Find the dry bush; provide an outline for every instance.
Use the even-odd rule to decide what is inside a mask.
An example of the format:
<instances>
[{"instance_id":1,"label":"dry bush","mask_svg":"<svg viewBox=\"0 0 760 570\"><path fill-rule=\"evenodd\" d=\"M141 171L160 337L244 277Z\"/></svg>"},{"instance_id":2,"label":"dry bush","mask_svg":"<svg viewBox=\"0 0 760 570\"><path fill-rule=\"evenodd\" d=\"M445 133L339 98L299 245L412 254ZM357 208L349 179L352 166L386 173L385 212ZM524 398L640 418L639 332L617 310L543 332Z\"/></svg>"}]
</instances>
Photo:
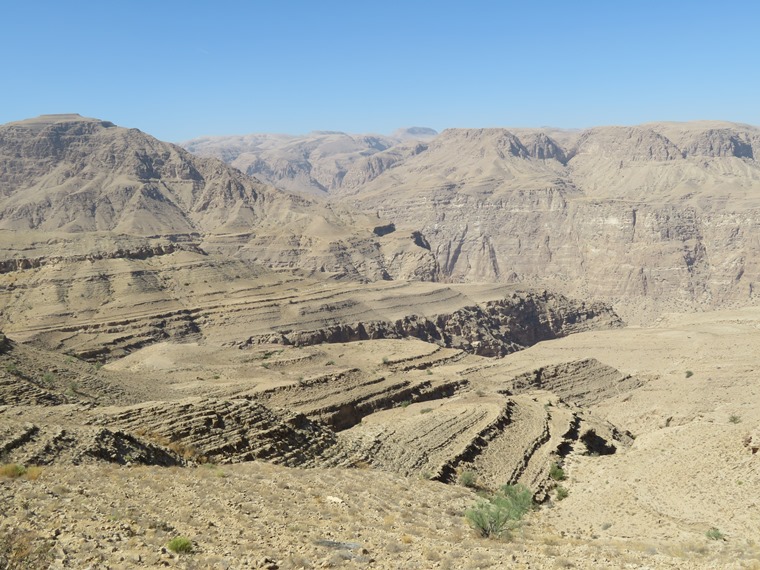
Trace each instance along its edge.
<instances>
[{"instance_id":1,"label":"dry bush","mask_svg":"<svg viewBox=\"0 0 760 570\"><path fill-rule=\"evenodd\" d=\"M23 465L13 463L7 464L0 465L0 477L14 479L18 478L22 476L26 473L26 469Z\"/></svg>"},{"instance_id":2,"label":"dry bush","mask_svg":"<svg viewBox=\"0 0 760 570\"><path fill-rule=\"evenodd\" d=\"M0 533L0 567L4 570L25 570L35 568L47 568L52 559L51 544L42 540L34 533L17 529L6 529Z\"/></svg>"},{"instance_id":3,"label":"dry bush","mask_svg":"<svg viewBox=\"0 0 760 570\"><path fill-rule=\"evenodd\" d=\"M27 480L34 481L38 479L41 475L43 471L43 468L39 466L31 466L27 468L24 476Z\"/></svg>"}]
</instances>

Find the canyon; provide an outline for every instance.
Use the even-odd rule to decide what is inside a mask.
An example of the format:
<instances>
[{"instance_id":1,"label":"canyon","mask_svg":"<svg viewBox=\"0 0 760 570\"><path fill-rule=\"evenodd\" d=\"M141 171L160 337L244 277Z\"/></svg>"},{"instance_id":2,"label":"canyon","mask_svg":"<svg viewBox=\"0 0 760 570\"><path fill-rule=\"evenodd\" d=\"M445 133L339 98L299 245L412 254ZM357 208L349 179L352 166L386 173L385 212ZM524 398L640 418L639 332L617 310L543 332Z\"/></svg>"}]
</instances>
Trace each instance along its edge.
<instances>
[{"instance_id":1,"label":"canyon","mask_svg":"<svg viewBox=\"0 0 760 570\"><path fill-rule=\"evenodd\" d=\"M177 146L103 120L70 115L45 115L0 126L0 460L0 559L5 563L23 548L58 568L171 566L191 568L422 568L547 567L756 568L760 562L757 542L760 426L754 358L760 346L757 282L760 128L724 122L663 123L569 131L554 129L402 129L390 136L319 132L301 136L257 134L196 139ZM465 512L504 485L525 485L536 506L508 541L480 538L466 523ZM179 534L191 538L193 555L175 555L164 545Z\"/></svg>"}]
</instances>

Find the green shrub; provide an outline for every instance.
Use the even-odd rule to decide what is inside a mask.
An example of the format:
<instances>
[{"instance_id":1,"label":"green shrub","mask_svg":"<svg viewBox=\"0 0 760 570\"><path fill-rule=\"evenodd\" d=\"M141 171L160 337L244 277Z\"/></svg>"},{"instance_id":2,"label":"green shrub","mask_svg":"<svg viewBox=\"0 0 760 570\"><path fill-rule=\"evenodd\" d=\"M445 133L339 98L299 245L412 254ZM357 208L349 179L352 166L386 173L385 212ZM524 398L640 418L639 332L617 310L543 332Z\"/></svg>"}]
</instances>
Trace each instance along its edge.
<instances>
[{"instance_id":1,"label":"green shrub","mask_svg":"<svg viewBox=\"0 0 760 570\"><path fill-rule=\"evenodd\" d=\"M566 479L566 475L563 469L556 463L551 466L549 474L551 479L555 481L562 481Z\"/></svg>"},{"instance_id":2,"label":"green shrub","mask_svg":"<svg viewBox=\"0 0 760 570\"><path fill-rule=\"evenodd\" d=\"M717 528L713 527L706 532L706 534L707 538L711 540L722 540L724 539L724 535Z\"/></svg>"},{"instance_id":3,"label":"green shrub","mask_svg":"<svg viewBox=\"0 0 760 570\"><path fill-rule=\"evenodd\" d=\"M733 424L737 424L741 422L741 417L737 415L734 414L729 417L729 422Z\"/></svg>"},{"instance_id":4,"label":"green shrub","mask_svg":"<svg viewBox=\"0 0 760 570\"><path fill-rule=\"evenodd\" d=\"M566 488L562 486L558 486L556 489L556 501L560 501L568 497L569 493L569 492Z\"/></svg>"},{"instance_id":5,"label":"green shrub","mask_svg":"<svg viewBox=\"0 0 760 570\"><path fill-rule=\"evenodd\" d=\"M685 375L686 378L689 378L693 376L693 372L690 370L686 370Z\"/></svg>"},{"instance_id":6,"label":"green shrub","mask_svg":"<svg viewBox=\"0 0 760 570\"><path fill-rule=\"evenodd\" d=\"M531 491L523 485L505 485L499 491L489 499L478 503L473 507L465 512L465 517L474 530L482 537L507 538L509 531L517 527L525 514L533 508L533 500Z\"/></svg>"},{"instance_id":7,"label":"green shrub","mask_svg":"<svg viewBox=\"0 0 760 570\"><path fill-rule=\"evenodd\" d=\"M477 479L477 475L474 471L468 470L463 470L459 475L458 480L459 484L466 487L471 488L476 486Z\"/></svg>"},{"instance_id":8,"label":"green shrub","mask_svg":"<svg viewBox=\"0 0 760 570\"><path fill-rule=\"evenodd\" d=\"M432 412L434 410L431 408L422 408L420 411L421 414L424 414Z\"/></svg>"},{"instance_id":9,"label":"green shrub","mask_svg":"<svg viewBox=\"0 0 760 570\"><path fill-rule=\"evenodd\" d=\"M193 549L193 545L191 540L183 536L179 536L174 538L167 544L167 548L173 552L180 554L187 554L191 553Z\"/></svg>"},{"instance_id":10,"label":"green shrub","mask_svg":"<svg viewBox=\"0 0 760 570\"><path fill-rule=\"evenodd\" d=\"M48 385L53 383L55 379L55 378L54 374L50 372L46 372L43 376L43 382Z\"/></svg>"}]
</instances>

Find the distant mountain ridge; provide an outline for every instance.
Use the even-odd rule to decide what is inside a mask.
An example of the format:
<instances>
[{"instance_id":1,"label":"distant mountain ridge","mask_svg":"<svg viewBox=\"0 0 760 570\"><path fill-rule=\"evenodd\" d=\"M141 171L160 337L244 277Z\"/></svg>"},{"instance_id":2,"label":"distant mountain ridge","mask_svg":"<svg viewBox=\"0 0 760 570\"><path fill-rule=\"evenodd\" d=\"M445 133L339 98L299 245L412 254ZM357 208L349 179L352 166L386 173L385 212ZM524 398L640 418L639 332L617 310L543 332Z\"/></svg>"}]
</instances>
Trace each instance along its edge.
<instances>
[{"instance_id":1,"label":"distant mountain ridge","mask_svg":"<svg viewBox=\"0 0 760 570\"><path fill-rule=\"evenodd\" d=\"M300 137L255 134L225 139L201 139L192 148L213 152L256 176L252 177L214 158L197 156L133 129L122 129L109 122L70 116L48 116L0 126L0 230L19 232L114 233L141 237L191 235L199 251L286 271L298 269L355 279L403 279L524 284L632 307L653 301L661 309L757 302L760 269L760 128L716 121L601 127L577 131L553 129L448 129L428 141L329 132ZM6 244L19 240L7 233ZM424 136L425 129L408 129Z\"/></svg>"},{"instance_id":2,"label":"distant mountain ridge","mask_svg":"<svg viewBox=\"0 0 760 570\"><path fill-rule=\"evenodd\" d=\"M258 134L230 136L200 137L180 144L185 148L198 156L211 156L222 160L248 174L277 187L305 194L324 194L345 186L353 187L380 173L402 158L417 151L418 147L438 135L435 130L424 127L411 127L397 130L390 136L371 134L349 134L338 131L316 131L300 136L273 134Z\"/></svg>"},{"instance_id":3,"label":"distant mountain ridge","mask_svg":"<svg viewBox=\"0 0 760 570\"><path fill-rule=\"evenodd\" d=\"M312 174L337 159L327 151L295 159L288 153L293 147L269 141L269 146L243 167L254 176L264 171L277 185L327 193L331 202L378 214L396 223L415 226L435 257L442 280L543 283L569 293L635 303L639 300L667 299L671 306L695 303L708 306L756 301L760 274L760 161L760 128L717 120L685 123L665 122L575 130L518 128L448 129L430 140L395 144L352 161L332 182L315 187ZM306 140L299 140L298 149L308 145ZM311 141L322 150L329 146ZM221 143L216 152L226 153Z\"/></svg>"}]
</instances>

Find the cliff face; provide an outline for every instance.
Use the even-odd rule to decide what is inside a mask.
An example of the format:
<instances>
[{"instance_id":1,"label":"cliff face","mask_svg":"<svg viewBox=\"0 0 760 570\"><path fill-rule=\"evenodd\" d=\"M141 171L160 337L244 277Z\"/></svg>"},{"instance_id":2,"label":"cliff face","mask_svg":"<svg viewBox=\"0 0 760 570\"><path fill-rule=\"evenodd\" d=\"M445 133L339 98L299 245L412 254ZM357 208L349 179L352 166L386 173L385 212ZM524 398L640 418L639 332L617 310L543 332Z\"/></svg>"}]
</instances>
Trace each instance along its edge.
<instances>
[{"instance_id":1,"label":"cliff face","mask_svg":"<svg viewBox=\"0 0 760 570\"><path fill-rule=\"evenodd\" d=\"M760 207L760 129L721 121L690 123L655 123L630 127L601 127L580 131L541 129L450 129L430 140L394 144L390 139L372 147L364 138L332 133L298 140L257 142L252 153L269 164L276 158L282 168L271 178L284 186L304 184L300 169L340 155L338 149L360 153L344 164L341 177L311 190L329 194L331 201L376 214L397 224L412 227L431 252L424 271L415 273L407 256L405 274L458 282L523 282L626 303L642 301L712 305L754 301L760 270L754 252L760 236L757 220ZM218 157L233 154L240 144L217 139L212 146ZM255 174L267 170L260 164L247 170ZM209 152L210 146L196 143L192 148Z\"/></svg>"},{"instance_id":2,"label":"cliff face","mask_svg":"<svg viewBox=\"0 0 760 570\"><path fill-rule=\"evenodd\" d=\"M445 131L424 150L364 185L353 196L335 197L400 223L415 221L434 254L444 280L461 281L542 282L569 292L613 300L664 299L681 303L720 304L755 300L760 270L755 252L759 240L760 188L760 129L723 123L662 124L633 127L602 127L579 133L559 133L562 143L541 131L490 129Z\"/></svg>"},{"instance_id":3,"label":"cliff face","mask_svg":"<svg viewBox=\"0 0 760 570\"><path fill-rule=\"evenodd\" d=\"M600 303L588 304L545 292L541 293L519 292L505 298L460 308L452 312L429 316L410 314L394 321L384 320L345 322L318 329L296 330L285 333L267 334L248 339L247 344L272 342L299 346L327 343L340 343L374 339L416 338L448 348L456 348L474 354L491 357L509 354L540 342L588 330L621 327L623 323L610 307Z\"/></svg>"}]
</instances>

